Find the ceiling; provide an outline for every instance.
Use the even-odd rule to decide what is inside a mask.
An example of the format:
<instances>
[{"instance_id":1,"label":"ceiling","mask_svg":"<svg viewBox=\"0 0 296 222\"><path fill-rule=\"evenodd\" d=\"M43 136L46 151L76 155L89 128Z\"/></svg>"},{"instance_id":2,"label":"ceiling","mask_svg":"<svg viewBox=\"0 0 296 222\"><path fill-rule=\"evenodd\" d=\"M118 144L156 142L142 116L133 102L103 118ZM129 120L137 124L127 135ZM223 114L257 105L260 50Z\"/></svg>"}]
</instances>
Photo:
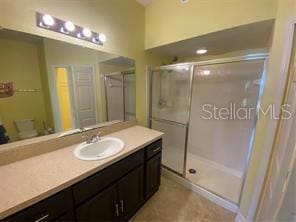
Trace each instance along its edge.
<instances>
[{"instance_id":1,"label":"ceiling","mask_svg":"<svg viewBox=\"0 0 296 222\"><path fill-rule=\"evenodd\" d=\"M153 2L155 0L136 0L137 2L146 7L147 6Z\"/></svg>"},{"instance_id":2,"label":"ceiling","mask_svg":"<svg viewBox=\"0 0 296 222\"><path fill-rule=\"evenodd\" d=\"M220 31L192 38L169 44L154 48L148 50L154 52L158 54L167 56L190 57L197 56L196 50L200 48L207 48L208 52L206 55L214 55L223 54L229 52L244 50L264 48L268 48L270 46L270 42L273 30L274 20L268 20L260 22L254 23Z\"/></svg>"}]
</instances>

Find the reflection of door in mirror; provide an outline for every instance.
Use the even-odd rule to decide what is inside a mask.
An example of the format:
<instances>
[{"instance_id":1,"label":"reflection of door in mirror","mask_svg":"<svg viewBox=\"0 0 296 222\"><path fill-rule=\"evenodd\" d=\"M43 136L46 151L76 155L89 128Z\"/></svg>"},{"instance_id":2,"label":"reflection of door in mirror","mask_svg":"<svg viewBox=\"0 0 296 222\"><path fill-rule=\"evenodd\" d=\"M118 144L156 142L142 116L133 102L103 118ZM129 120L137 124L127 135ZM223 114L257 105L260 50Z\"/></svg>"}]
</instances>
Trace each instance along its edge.
<instances>
[{"instance_id":1,"label":"reflection of door in mirror","mask_svg":"<svg viewBox=\"0 0 296 222\"><path fill-rule=\"evenodd\" d=\"M92 66L88 66L73 66L73 89L75 101L75 112L77 128L85 127L87 126L94 125L97 123L97 119L96 101L95 76L94 69Z\"/></svg>"},{"instance_id":2,"label":"reflection of door in mirror","mask_svg":"<svg viewBox=\"0 0 296 222\"><path fill-rule=\"evenodd\" d=\"M69 130L75 128L79 128L88 126L93 125L97 123L97 119L95 87L95 76L94 71L92 66L80 66L76 65L74 66L60 67L56 67L56 81L57 97L58 101L56 101L58 107L60 112L56 113L55 117L61 122L59 131Z\"/></svg>"}]
</instances>

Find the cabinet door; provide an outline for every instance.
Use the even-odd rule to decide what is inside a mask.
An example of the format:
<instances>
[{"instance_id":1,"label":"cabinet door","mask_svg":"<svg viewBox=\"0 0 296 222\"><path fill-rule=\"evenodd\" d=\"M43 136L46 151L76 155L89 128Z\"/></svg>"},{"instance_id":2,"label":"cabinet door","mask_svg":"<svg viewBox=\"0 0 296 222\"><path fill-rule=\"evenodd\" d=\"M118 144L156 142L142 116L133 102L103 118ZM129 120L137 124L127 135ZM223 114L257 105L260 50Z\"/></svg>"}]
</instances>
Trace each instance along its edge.
<instances>
[{"instance_id":1,"label":"cabinet door","mask_svg":"<svg viewBox=\"0 0 296 222\"><path fill-rule=\"evenodd\" d=\"M145 165L145 198L148 198L155 193L158 189L160 185L161 166L161 153L159 153L152 158L147 161Z\"/></svg>"},{"instance_id":2,"label":"cabinet door","mask_svg":"<svg viewBox=\"0 0 296 222\"><path fill-rule=\"evenodd\" d=\"M116 221L116 220L119 215L119 207L116 202L116 185L113 185L108 188L102 192L94 196L93 198L86 202L76 209L76 216L78 221Z\"/></svg>"},{"instance_id":3,"label":"cabinet door","mask_svg":"<svg viewBox=\"0 0 296 222\"><path fill-rule=\"evenodd\" d=\"M141 165L121 179L118 183L118 193L119 195L118 202L120 206L121 220L126 221L132 217L135 212L140 208L143 202L143 196L144 198L143 191L143 165Z\"/></svg>"}]
</instances>

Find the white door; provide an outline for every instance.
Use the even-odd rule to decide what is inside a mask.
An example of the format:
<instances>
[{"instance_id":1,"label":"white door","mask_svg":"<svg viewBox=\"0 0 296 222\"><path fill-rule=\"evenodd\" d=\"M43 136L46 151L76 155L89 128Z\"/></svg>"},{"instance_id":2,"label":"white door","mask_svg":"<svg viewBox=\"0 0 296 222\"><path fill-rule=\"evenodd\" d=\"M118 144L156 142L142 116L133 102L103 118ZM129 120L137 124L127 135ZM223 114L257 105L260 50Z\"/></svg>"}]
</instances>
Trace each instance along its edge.
<instances>
[{"instance_id":1,"label":"white door","mask_svg":"<svg viewBox=\"0 0 296 222\"><path fill-rule=\"evenodd\" d=\"M73 89L75 104L75 114L77 126L79 128L88 126L93 125L97 123L96 99L95 88L95 77L94 68L91 66L73 66L73 75L72 73L73 81Z\"/></svg>"}]
</instances>

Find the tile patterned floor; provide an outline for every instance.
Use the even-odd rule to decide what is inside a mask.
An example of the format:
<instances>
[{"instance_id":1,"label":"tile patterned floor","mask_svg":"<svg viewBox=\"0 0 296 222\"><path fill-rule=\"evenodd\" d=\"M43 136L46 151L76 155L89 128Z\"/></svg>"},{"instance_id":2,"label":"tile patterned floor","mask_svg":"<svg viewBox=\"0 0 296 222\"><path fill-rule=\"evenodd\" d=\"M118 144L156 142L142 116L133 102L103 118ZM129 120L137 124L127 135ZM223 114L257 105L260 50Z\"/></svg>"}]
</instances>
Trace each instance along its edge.
<instances>
[{"instance_id":1,"label":"tile patterned floor","mask_svg":"<svg viewBox=\"0 0 296 222\"><path fill-rule=\"evenodd\" d=\"M162 176L162 183L159 190L142 208L134 217L131 221L134 222L233 222L235 219L235 214L232 213L221 207L220 207L199 195L199 194L193 192L171 180Z\"/></svg>"}]
</instances>

